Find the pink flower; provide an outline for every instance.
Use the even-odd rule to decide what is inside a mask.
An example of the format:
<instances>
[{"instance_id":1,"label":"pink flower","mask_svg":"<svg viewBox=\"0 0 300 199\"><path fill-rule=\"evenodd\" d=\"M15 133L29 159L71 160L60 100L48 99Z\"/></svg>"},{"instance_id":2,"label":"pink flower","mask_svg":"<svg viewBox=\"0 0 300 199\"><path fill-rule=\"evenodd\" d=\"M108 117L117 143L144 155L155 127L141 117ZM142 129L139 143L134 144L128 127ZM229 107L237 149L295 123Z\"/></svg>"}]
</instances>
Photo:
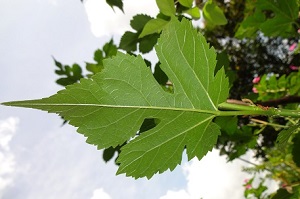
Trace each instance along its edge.
<instances>
[{"instance_id":1,"label":"pink flower","mask_svg":"<svg viewBox=\"0 0 300 199\"><path fill-rule=\"evenodd\" d=\"M297 31L300 35L300 29L299 29Z\"/></svg>"},{"instance_id":2,"label":"pink flower","mask_svg":"<svg viewBox=\"0 0 300 199\"><path fill-rule=\"evenodd\" d=\"M245 184L249 182L249 179L245 179L244 182Z\"/></svg>"},{"instance_id":3,"label":"pink flower","mask_svg":"<svg viewBox=\"0 0 300 199\"><path fill-rule=\"evenodd\" d=\"M292 70L298 70L300 68L297 66L292 65L288 67Z\"/></svg>"},{"instance_id":4,"label":"pink flower","mask_svg":"<svg viewBox=\"0 0 300 199\"><path fill-rule=\"evenodd\" d=\"M255 77L252 82L255 83L253 84L259 83L260 79L259 75L258 77Z\"/></svg>"},{"instance_id":5,"label":"pink flower","mask_svg":"<svg viewBox=\"0 0 300 199\"><path fill-rule=\"evenodd\" d=\"M253 93L258 93L258 92L257 88L253 87L252 89Z\"/></svg>"},{"instance_id":6,"label":"pink flower","mask_svg":"<svg viewBox=\"0 0 300 199\"><path fill-rule=\"evenodd\" d=\"M294 43L289 47L289 51L292 51L296 48L297 44L298 43Z\"/></svg>"},{"instance_id":7,"label":"pink flower","mask_svg":"<svg viewBox=\"0 0 300 199\"><path fill-rule=\"evenodd\" d=\"M251 184L248 184L244 186L246 187L244 188L248 189L252 188Z\"/></svg>"}]
</instances>

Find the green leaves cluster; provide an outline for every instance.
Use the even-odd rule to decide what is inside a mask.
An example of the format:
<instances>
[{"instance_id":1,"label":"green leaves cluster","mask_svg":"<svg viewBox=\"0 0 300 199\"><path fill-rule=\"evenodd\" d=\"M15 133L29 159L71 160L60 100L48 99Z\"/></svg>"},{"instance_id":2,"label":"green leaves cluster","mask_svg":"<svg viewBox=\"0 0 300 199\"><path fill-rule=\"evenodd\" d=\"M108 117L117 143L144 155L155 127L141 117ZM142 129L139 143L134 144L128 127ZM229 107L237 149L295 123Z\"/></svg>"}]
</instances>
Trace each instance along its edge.
<instances>
[{"instance_id":1,"label":"green leaves cluster","mask_svg":"<svg viewBox=\"0 0 300 199\"><path fill-rule=\"evenodd\" d=\"M147 32L147 36L145 35L145 31L142 29L145 29L147 24L153 20L155 20L153 18L147 15L137 15L135 16L134 16L130 23L131 27L135 30L135 32L127 31L124 34L121 39L119 47L124 50L128 52L133 52L139 50L139 52L143 53L147 53L151 51L156 43L160 32L163 27L160 28L160 31L158 31L157 27L152 27L151 25L149 32ZM143 37L139 36L144 33Z\"/></svg>"},{"instance_id":2,"label":"green leaves cluster","mask_svg":"<svg viewBox=\"0 0 300 199\"><path fill-rule=\"evenodd\" d=\"M256 1L248 1L248 5L254 9L249 12L249 16L244 19L236 33L235 36L239 38L247 37L251 37L255 36L256 32L259 30L265 34L263 35L270 36L281 36L283 37L296 36L298 27L297 22L299 9L298 0L275 0L277 1L271 0L260 0Z\"/></svg>"},{"instance_id":3,"label":"green leaves cluster","mask_svg":"<svg viewBox=\"0 0 300 199\"><path fill-rule=\"evenodd\" d=\"M257 99L263 101L271 100L272 99L276 99L289 96L299 96L300 90L300 70L296 72L292 72L288 75L283 75L278 78L277 78L275 74L266 74L262 76L260 81L259 84L255 85L256 90L257 88L258 95L259 95Z\"/></svg>"},{"instance_id":4,"label":"green leaves cluster","mask_svg":"<svg viewBox=\"0 0 300 199\"><path fill-rule=\"evenodd\" d=\"M58 69L55 70L55 73L59 76L63 76L57 80L56 83L60 85L65 86L78 82L82 77L83 79L84 75L80 66L81 65L76 64L76 63L71 66L67 65L64 65L60 62L55 59L54 58L54 62ZM111 57L117 54L117 47L113 42L113 40L111 40L105 44L104 45L102 49L97 49L94 53L94 61L96 62L92 63L86 62L86 70L90 72L90 74L87 74L87 78L99 72L103 69L103 59Z\"/></svg>"}]
</instances>

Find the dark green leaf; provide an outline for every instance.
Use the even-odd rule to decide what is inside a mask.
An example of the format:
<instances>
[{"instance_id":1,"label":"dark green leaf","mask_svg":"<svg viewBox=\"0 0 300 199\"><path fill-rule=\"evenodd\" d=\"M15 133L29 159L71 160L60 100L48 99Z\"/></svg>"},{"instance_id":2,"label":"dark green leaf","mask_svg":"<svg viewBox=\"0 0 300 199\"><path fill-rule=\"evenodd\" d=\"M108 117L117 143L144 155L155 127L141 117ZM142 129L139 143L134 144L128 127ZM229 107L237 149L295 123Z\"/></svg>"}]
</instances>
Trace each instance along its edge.
<instances>
[{"instance_id":1,"label":"dark green leaf","mask_svg":"<svg viewBox=\"0 0 300 199\"><path fill-rule=\"evenodd\" d=\"M122 12L123 10L123 4L122 0L106 0L106 3L112 7L113 9L114 6L118 7Z\"/></svg>"},{"instance_id":2,"label":"dark green leaf","mask_svg":"<svg viewBox=\"0 0 300 199\"><path fill-rule=\"evenodd\" d=\"M157 63L154 70L154 76L158 83L162 85L166 85L167 81L168 81L168 77L167 76L164 72L165 71L162 71L160 67L160 63Z\"/></svg>"},{"instance_id":3,"label":"dark green leaf","mask_svg":"<svg viewBox=\"0 0 300 199\"><path fill-rule=\"evenodd\" d=\"M241 38L246 37L250 37L254 36L257 30L261 30L266 36L277 36L288 37L297 35L294 26L298 17L299 8L297 0L258 0L255 7L255 11L253 15L248 16L241 24L237 32L236 33L236 37ZM271 16L265 14L265 11L273 12Z\"/></svg>"},{"instance_id":4,"label":"dark green leaf","mask_svg":"<svg viewBox=\"0 0 300 199\"><path fill-rule=\"evenodd\" d=\"M299 156L300 152L300 133L298 133L294 136L293 141L293 148L292 150L293 160L298 167L300 167L300 154Z\"/></svg>"},{"instance_id":5,"label":"dark green leaf","mask_svg":"<svg viewBox=\"0 0 300 199\"><path fill-rule=\"evenodd\" d=\"M147 22L153 18L147 15L139 14L135 16L134 16L132 20L130 22L131 27L134 29L138 32L142 31L142 30Z\"/></svg>"},{"instance_id":6,"label":"dark green leaf","mask_svg":"<svg viewBox=\"0 0 300 199\"><path fill-rule=\"evenodd\" d=\"M257 30L258 30L260 25L266 20L265 16L261 11L259 8L257 8L255 14L252 16L247 17L240 25L240 26L236 32L235 35L235 37L240 38L240 39L246 37L252 37L256 35Z\"/></svg>"},{"instance_id":7,"label":"dark green leaf","mask_svg":"<svg viewBox=\"0 0 300 199\"><path fill-rule=\"evenodd\" d=\"M103 47L103 50L105 54L105 58L108 58L113 56L117 54L117 46L114 44L112 38L110 41L106 43Z\"/></svg>"},{"instance_id":8,"label":"dark green leaf","mask_svg":"<svg viewBox=\"0 0 300 199\"><path fill-rule=\"evenodd\" d=\"M95 51L94 56L94 61L98 62L97 63L102 65L103 64L102 60L103 62L103 52L99 49Z\"/></svg>"},{"instance_id":9,"label":"dark green leaf","mask_svg":"<svg viewBox=\"0 0 300 199\"><path fill-rule=\"evenodd\" d=\"M157 42L158 38L159 38L159 34L154 34L146 36L141 39L140 38L139 47L139 51L142 53L147 53L151 51Z\"/></svg>"},{"instance_id":10,"label":"dark green leaf","mask_svg":"<svg viewBox=\"0 0 300 199\"><path fill-rule=\"evenodd\" d=\"M229 135L232 135L237 131L238 127L237 123L238 121L237 117L217 117L214 121L219 127Z\"/></svg>"},{"instance_id":11,"label":"dark green leaf","mask_svg":"<svg viewBox=\"0 0 300 199\"><path fill-rule=\"evenodd\" d=\"M279 189L278 189L276 193L271 199L292 199L292 195L294 195L290 193L285 189L281 188Z\"/></svg>"},{"instance_id":12,"label":"dark green leaf","mask_svg":"<svg viewBox=\"0 0 300 199\"><path fill-rule=\"evenodd\" d=\"M122 36L119 47L120 48L124 50L129 52L133 51L136 51L137 50L138 36L136 33L130 32L128 31Z\"/></svg>"},{"instance_id":13,"label":"dark green leaf","mask_svg":"<svg viewBox=\"0 0 300 199\"><path fill-rule=\"evenodd\" d=\"M291 136L297 131L300 126L300 125L295 125L291 127L290 127L287 129L281 131L278 135L276 142L281 149L286 147Z\"/></svg>"}]
</instances>

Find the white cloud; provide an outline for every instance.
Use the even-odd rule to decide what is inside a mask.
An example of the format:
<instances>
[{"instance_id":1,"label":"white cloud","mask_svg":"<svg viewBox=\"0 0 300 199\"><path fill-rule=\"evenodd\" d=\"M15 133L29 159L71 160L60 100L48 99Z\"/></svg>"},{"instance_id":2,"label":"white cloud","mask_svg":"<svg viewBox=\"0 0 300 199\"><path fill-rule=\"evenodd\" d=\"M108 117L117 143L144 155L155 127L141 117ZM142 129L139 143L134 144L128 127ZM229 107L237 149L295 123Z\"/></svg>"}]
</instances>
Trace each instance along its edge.
<instances>
[{"instance_id":1,"label":"white cloud","mask_svg":"<svg viewBox=\"0 0 300 199\"><path fill-rule=\"evenodd\" d=\"M91 199L111 199L111 196L102 189L104 188L100 188L98 189L97 189L93 191L93 195Z\"/></svg>"},{"instance_id":2,"label":"white cloud","mask_svg":"<svg viewBox=\"0 0 300 199\"><path fill-rule=\"evenodd\" d=\"M186 188L176 191L169 190L166 194L159 199L172 199L176 198L187 199L197 199L201 198L210 199L218 199L223 198L238 199L243 198L243 192L244 190L242 185L244 181L249 175L241 171L243 163L239 161L227 162L225 156L219 156L219 150L214 150L209 153L199 162L196 158L187 163L183 167L183 171L186 177L187 183Z\"/></svg>"},{"instance_id":3,"label":"white cloud","mask_svg":"<svg viewBox=\"0 0 300 199\"><path fill-rule=\"evenodd\" d=\"M162 199L186 199L190 198L190 194L189 193L188 194L186 190L182 190L176 191L168 190L166 195L159 198Z\"/></svg>"},{"instance_id":4,"label":"white cloud","mask_svg":"<svg viewBox=\"0 0 300 199\"><path fill-rule=\"evenodd\" d=\"M115 7L114 10L103 0L87 0L84 5L85 5L86 12L91 25L91 29L93 33L96 37L107 36L118 34L120 35L124 33L125 31L130 29L130 21L134 15L142 13L147 14L151 16L158 14L158 9L154 1L144 0L135 1L137 0L124 0L124 6L123 11L124 9L125 14L119 9Z\"/></svg>"},{"instance_id":5,"label":"white cloud","mask_svg":"<svg viewBox=\"0 0 300 199\"><path fill-rule=\"evenodd\" d=\"M10 117L5 120L0 121L0 197L2 196L1 194L5 188L12 184L13 180L13 174L15 170L15 159L13 154L10 150L10 142L14 135L16 131L19 120L19 119L14 117Z\"/></svg>"}]
</instances>

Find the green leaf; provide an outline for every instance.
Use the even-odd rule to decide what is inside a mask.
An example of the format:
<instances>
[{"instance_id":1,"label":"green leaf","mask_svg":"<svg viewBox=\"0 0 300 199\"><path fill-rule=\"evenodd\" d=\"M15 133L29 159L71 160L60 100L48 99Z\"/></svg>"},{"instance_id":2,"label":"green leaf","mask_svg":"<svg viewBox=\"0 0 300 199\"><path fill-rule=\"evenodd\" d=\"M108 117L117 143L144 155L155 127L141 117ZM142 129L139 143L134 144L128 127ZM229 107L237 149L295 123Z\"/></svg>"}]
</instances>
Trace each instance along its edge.
<instances>
[{"instance_id":1,"label":"green leaf","mask_svg":"<svg viewBox=\"0 0 300 199\"><path fill-rule=\"evenodd\" d=\"M198 7L195 7L191 8L187 10L183 11L184 13L188 14L194 19L199 19L201 15L200 16L200 11Z\"/></svg>"},{"instance_id":2,"label":"green leaf","mask_svg":"<svg viewBox=\"0 0 300 199\"><path fill-rule=\"evenodd\" d=\"M189 160L196 156L199 160L212 149L220 132L218 126L212 122L213 118L220 113L216 106L226 100L229 91L227 78L225 76L224 69L220 69L215 76L216 54L214 48L210 48L202 35L196 31L188 20L184 19L180 22L173 18L172 21L163 32L156 48L157 53L161 63L161 68L173 83L174 93L165 92L154 78L150 69L145 64L141 56L134 57L127 54L119 53L113 58L104 60L104 69L89 79L83 79L78 83L69 86L50 97L37 100L20 101L4 103L4 105L27 107L43 110L61 115L72 125L78 127L78 132L87 137L87 143L95 145L99 149L117 146L127 142L122 148L117 162L121 164L117 174L124 173L135 178L144 177L150 178L157 172L161 173L168 169L172 170L181 162L182 154L185 149ZM138 136L138 132L145 119L155 119L155 127L148 130Z\"/></svg>"},{"instance_id":3,"label":"green leaf","mask_svg":"<svg viewBox=\"0 0 300 199\"><path fill-rule=\"evenodd\" d=\"M134 16L132 20L130 22L131 27L137 31L137 32L142 31L142 30L147 22L153 18L147 15L137 14L139 15Z\"/></svg>"},{"instance_id":4,"label":"green leaf","mask_svg":"<svg viewBox=\"0 0 300 199\"><path fill-rule=\"evenodd\" d=\"M293 195L294 194L289 193L286 189L282 188L278 189L276 193L271 199L291 199Z\"/></svg>"},{"instance_id":5,"label":"green leaf","mask_svg":"<svg viewBox=\"0 0 300 199\"><path fill-rule=\"evenodd\" d=\"M260 24L262 24L266 19L264 14L257 8L256 10L256 14L255 14L252 16L247 17L240 25L240 26L234 36L240 39L241 39L245 37L251 37L255 36L257 31L259 28Z\"/></svg>"},{"instance_id":6,"label":"green leaf","mask_svg":"<svg viewBox=\"0 0 300 199\"><path fill-rule=\"evenodd\" d=\"M104 50L105 56L106 58L111 57L117 54L117 46L113 43L113 39L110 40L110 41L106 43L103 47L103 52Z\"/></svg>"},{"instance_id":7,"label":"green leaf","mask_svg":"<svg viewBox=\"0 0 300 199\"><path fill-rule=\"evenodd\" d=\"M99 64L86 63L86 69L94 74L95 74L99 72L103 69L103 65Z\"/></svg>"},{"instance_id":8,"label":"green leaf","mask_svg":"<svg viewBox=\"0 0 300 199\"><path fill-rule=\"evenodd\" d=\"M174 16L176 12L174 2L174 0L156 0L156 3L161 13L162 13L167 16Z\"/></svg>"},{"instance_id":9,"label":"green leaf","mask_svg":"<svg viewBox=\"0 0 300 199\"><path fill-rule=\"evenodd\" d=\"M165 26L170 22L159 18L155 18L157 19L152 19L147 22L143 29L143 30L139 36L139 38L141 38L147 35L149 35L155 33L160 33Z\"/></svg>"},{"instance_id":10,"label":"green leaf","mask_svg":"<svg viewBox=\"0 0 300 199\"><path fill-rule=\"evenodd\" d=\"M156 79L159 84L164 85L167 83L168 79L167 75L162 71L160 67L160 63L157 63L155 67L154 74L153 74L155 79Z\"/></svg>"},{"instance_id":11,"label":"green leaf","mask_svg":"<svg viewBox=\"0 0 300 199\"><path fill-rule=\"evenodd\" d=\"M238 121L237 117L217 117L214 122L224 131L229 135L233 135L237 130L238 128L238 124L237 126Z\"/></svg>"},{"instance_id":12,"label":"green leaf","mask_svg":"<svg viewBox=\"0 0 300 199\"><path fill-rule=\"evenodd\" d=\"M112 7L113 8L114 6L118 7L123 13L123 4L122 0L106 0L106 3Z\"/></svg>"},{"instance_id":13,"label":"green leaf","mask_svg":"<svg viewBox=\"0 0 300 199\"><path fill-rule=\"evenodd\" d=\"M54 72L58 75L63 76L63 77L58 79L56 82L58 84L64 86L71 84L72 84L79 81L83 76L82 75L82 71L81 67L77 64L76 63L71 66L73 67L71 67L68 65L63 65L59 62L53 58L55 63L55 65L59 68Z\"/></svg>"},{"instance_id":14,"label":"green leaf","mask_svg":"<svg viewBox=\"0 0 300 199\"><path fill-rule=\"evenodd\" d=\"M147 53L151 51L157 42L159 35L160 34L150 34L152 35L148 35L142 38L139 43L139 51L142 53Z\"/></svg>"},{"instance_id":15,"label":"green leaf","mask_svg":"<svg viewBox=\"0 0 300 199\"><path fill-rule=\"evenodd\" d=\"M295 125L287 129L281 131L278 135L276 142L278 145L278 147L283 148L287 146L285 145L287 145L290 138L300 126L300 125Z\"/></svg>"},{"instance_id":16,"label":"green leaf","mask_svg":"<svg viewBox=\"0 0 300 199\"><path fill-rule=\"evenodd\" d=\"M184 6L188 8L192 7L193 3L193 0L179 0L179 3Z\"/></svg>"},{"instance_id":17,"label":"green leaf","mask_svg":"<svg viewBox=\"0 0 300 199\"><path fill-rule=\"evenodd\" d=\"M227 24L227 20L221 8L220 8L211 0L210 0L206 2L203 8L203 15L205 20L209 23L213 25L223 25Z\"/></svg>"},{"instance_id":18,"label":"green leaf","mask_svg":"<svg viewBox=\"0 0 300 199\"><path fill-rule=\"evenodd\" d=\"M244 19L236 33L236 37L240 38L245 37L250 37L254 36L257 30L261 30L265 36L277 36L288 37L297 35L296 30L294 27L297 21L298 17L299 8L297 0L257 0L255 7L255 11L253 15L251 15ZM268 13L272 13L271 16L265 14L265 11L268 11Z\"/></svg>"},{"instance_id":19,"label":"green leaf","mask_svg":"<svg viewBox=\"0 0 300 199\"><path fill-rule=\"evenodd\" d=\"M132 51L136 51L137 49L138 38L138 34L128 31L126 31L122 37L120 42L119 47L120 48L128 52Z\"/></svg>"},{"instance_id":20,"label":"green leaf","mask_svg":"<svg viewBox=\"0 0 300 199\"><path fill-rule=\"evenodd\" d=\"M120 152L120 148L122 147L118 145L117 147L110 147L103 150L103 159L106 163L107 162L113 158L116 153L119 154Z\"/></svg>"},{"instance_id":21,"label":"green leaf","mask_svg":"<svg viewBox=\"0 0 300 199\"><path fill-rule=\"evenodd\" d=\"M299 157L300 151L300 133L298 133L294 136L293 141L293 148L292 150L293 160L298 167L300 167L300 155Z\"/></svg>"},{"instance_id":22,"label":"green leaf","mask_svg":"<svg viewBox=\"0 0 300 199\"><path fill-rule=\"evenodd\" d=\"M103 52L99 49L95 51L94 56L94 62L95 60L98 64L102 64L103 58Z\"/></svg>"}]
</instances>

